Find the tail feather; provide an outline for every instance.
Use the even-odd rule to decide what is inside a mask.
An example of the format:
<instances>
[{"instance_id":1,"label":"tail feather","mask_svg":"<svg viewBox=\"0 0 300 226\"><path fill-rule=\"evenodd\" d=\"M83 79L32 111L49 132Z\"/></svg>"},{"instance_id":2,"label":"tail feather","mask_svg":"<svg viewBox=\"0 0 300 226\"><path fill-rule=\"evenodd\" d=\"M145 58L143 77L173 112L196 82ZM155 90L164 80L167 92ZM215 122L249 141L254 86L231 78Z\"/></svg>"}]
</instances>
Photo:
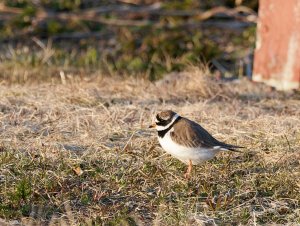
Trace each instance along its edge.
<instances>
[{"instance_id":1,"label":"tail feather","mask_svg":"<svg viewBox=\"0 0 300 226\"><path fill-rule=\"evenodd\" d=\"M224 143L223 143L219 146L222 148L235 152L242 152L236 149L244 148L246 147L240 146L232 145Z\"/></svg>"}]
</instances>

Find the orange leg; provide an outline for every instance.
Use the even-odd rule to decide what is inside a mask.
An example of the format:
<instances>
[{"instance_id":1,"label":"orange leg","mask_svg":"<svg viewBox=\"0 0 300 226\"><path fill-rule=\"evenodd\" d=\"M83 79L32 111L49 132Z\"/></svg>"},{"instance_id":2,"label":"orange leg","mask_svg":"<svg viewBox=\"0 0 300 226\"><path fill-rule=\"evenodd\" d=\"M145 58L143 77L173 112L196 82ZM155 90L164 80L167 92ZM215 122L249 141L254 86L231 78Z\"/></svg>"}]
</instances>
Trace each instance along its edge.
<instances>
[{"instance_id":1,"label":"orange leg","mask_svg":"<svg viewBox=\"0 0 300 226\"><path fill-rule=\"evenodd\" d=\"M192 162L193 161L189 160L189 164L186 172L184 175L184 176L186 179L190 178L191 173L192 169Z\"/></svg>"}]
</instances>

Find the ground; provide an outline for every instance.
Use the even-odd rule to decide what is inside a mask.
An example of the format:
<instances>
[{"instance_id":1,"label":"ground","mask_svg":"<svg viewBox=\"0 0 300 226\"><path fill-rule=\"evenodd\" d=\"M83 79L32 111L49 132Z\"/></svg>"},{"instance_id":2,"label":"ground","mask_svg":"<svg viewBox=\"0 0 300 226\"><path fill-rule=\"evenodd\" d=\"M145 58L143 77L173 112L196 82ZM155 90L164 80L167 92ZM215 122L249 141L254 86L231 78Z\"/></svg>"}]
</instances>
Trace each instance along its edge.
<instances>
[{"instance_id":1,"label":"ground","mask_svg":"<svg viewBox=\"0 0 300 226\"><path fill-rule=\"evenodd\" d=\"M61 81L56 81L21 85L1 82L0 90L0 223L44 224L87 225L230 225L282 224L296 225L300 224L300 161L299 153L300 143L300 93L280 93L258 84L254 84L246 80L225 83L208 79L203 71L194 69L186 73L172 74L162 81L154 83L140 79L129 78L101 77L92 80L74 79L70 76L63 76ZM199 123L221 141L245 147L241 152L224 152L202 165L194 167L190 181L183 178L187 166L166 154L159 146L155 131L148 129L156 112L164 109L171 109Z\"/></svg>"}]
</instances>

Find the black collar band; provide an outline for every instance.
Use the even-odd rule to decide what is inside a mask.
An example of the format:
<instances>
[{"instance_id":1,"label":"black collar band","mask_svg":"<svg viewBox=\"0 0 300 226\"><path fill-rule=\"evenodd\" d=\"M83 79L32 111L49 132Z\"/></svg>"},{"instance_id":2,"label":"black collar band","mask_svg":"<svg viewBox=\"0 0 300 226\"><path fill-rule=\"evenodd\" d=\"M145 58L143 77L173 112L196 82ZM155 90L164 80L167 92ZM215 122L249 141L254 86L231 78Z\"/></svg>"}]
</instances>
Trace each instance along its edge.
<instances>
[{"instance_id":1,"label":"black collar band","mask_svg":"<svg viewBox=\"0 0 300 226\"><path fill-rule=\"evenodd\" d=\"M158 132L158 136L162 138L165 136L165 135L174 125L175 124L183 117L179 116L178 116L174 122L167 128L165 130L157 131Z\"/></svg>"}]
</instances>

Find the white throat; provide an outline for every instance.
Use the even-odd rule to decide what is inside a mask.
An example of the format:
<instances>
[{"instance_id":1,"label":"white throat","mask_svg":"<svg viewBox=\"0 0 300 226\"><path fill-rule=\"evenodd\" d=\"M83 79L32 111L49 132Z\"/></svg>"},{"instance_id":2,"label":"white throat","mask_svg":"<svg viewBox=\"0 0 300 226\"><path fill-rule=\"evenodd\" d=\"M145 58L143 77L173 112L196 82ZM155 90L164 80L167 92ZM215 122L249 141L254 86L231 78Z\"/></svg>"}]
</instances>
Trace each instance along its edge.
<instances>
[{"instance_id":1,"label":"white throat","mask_svg":"<svg viewBox=\"0 0 300 226\"><path fill-rule=\"evenodd\" d=\"M174 115L174 116L171 122L165 126L157 125L156 126L156 130L158 131L162 131L166 129L171 125L173 125L171 124L175 122L174 121L180 116L178 114Z\"/></svg>"}]
</instances>

